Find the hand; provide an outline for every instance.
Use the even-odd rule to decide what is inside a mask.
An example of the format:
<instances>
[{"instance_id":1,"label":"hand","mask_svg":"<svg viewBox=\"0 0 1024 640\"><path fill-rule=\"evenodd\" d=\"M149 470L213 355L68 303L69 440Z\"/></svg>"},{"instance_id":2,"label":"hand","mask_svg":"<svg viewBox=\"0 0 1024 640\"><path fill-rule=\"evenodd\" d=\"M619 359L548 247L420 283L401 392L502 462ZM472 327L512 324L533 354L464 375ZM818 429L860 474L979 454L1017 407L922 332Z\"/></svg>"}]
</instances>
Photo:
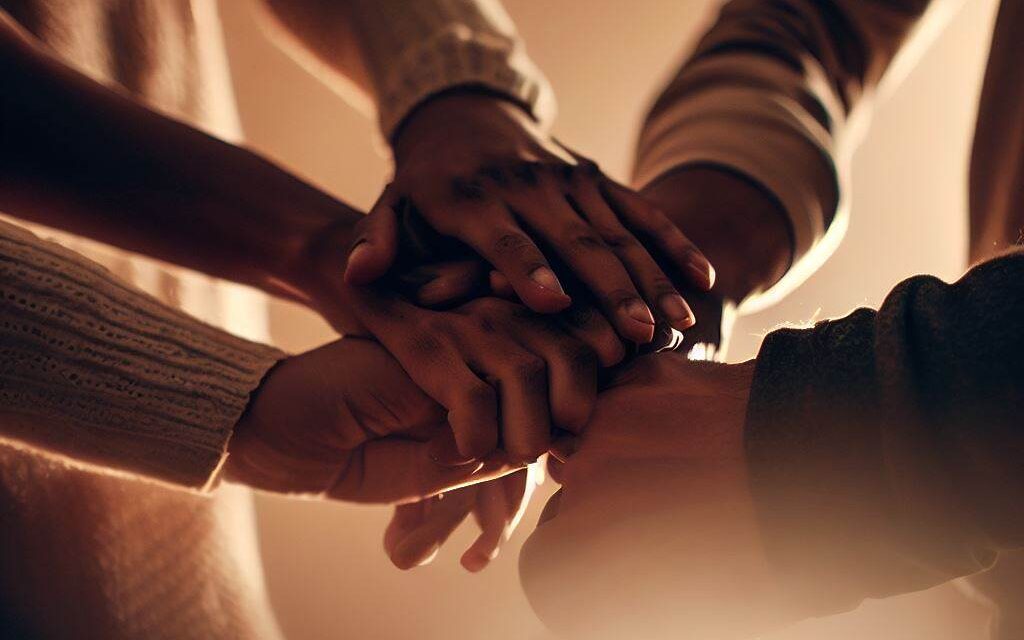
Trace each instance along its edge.
<instances>
[{"instance_id":1,"label":"hand","mask_svg":"<svg viewBox=\"0 0 1024 640\"><path fill-rule=\"evenodd\" d=\"M226 479L267 491L310 494L354 502L390 503L414 500L469 483L495 477L514 469L496 459L459 466L442 466L435 461L450 435L442 409L425 395L379 345L365 340L346 338L283 361L273 368L253 396L229 443L229 455L224 471Z\"/></svg>"},{"instance_id":2,"label":"hand","mask_svg":"<svg viewBox=\"0 0 1024 640\"><path fill-rule=\"evenodd\" d=\"M590 162L568 152L542 131L520 107L503 99L464 91L438 95L414 111L395 137L396 176L357 234L346 278L352 284L365 284L383 275L395 257L400 204L407 199L434 231L465 243L506 276L525 306L542 313L558 312L571 303L542 248L549 250L589 289L609 321L624 338L642 344L653 336L654 309L681 331L692 325L692 316L680 295L633 233L645 233L697 288L710 288L714 272L699 250L658 211L629 190L611 182Z\"/></svg>"},{"instance_id":3,"label":"hand","mask_svg":"<svg viewBox=\"0 0 1024 640\"><path fill-rule=\"evenodd\" d=\"M465 570L476 573L482 570L497 557L501 546L513 533L526 509L535 488L544 479L539 466L535 464L504 477L459 489L415 503L396 506L394 516L386 531L384 541L385 549L395 566L404 570L431 562L442 544L469 515L473 514L481 530L480 535L460 559Z\"/></svg>"},{"instance_id":4,"label":"hand","mask_svg":"<svg viewBox=\"0 0 1024 640\"><path fill-rule=\"evenodd\" d=\"M677 349L703 360L723 360L738 307L753 296L770 288L788 271L793 259L792 241L785 212L776 200L752 181L732 171L712 166L689 166L670 172L643 188L641 195L661 211L699 245L716 267L715 289L703 291L692 289L664 258L660 262L669 276L680 288L696 315L696 326L686 332Z\"/></svg>"},{"instance_id":5,"label":"hand","mask_svg":"<svg viewBox=\"0 0 1024 640\"><path fill-rule=\"evenodd\" d=\"M744 458L743 427L753 365L725 365L689 362L680 354L661 354L641 357L622 370L610 388L600 395L591 421L558 474L564 487L545 508L539 525L521 554L521 579L534 610L553 630L568 637L603 638L639 637L676 638L684 628L688 637L715 638L747 637L768 631L792 619L763 551Z\"/></svg>"},{"instance_id":6,"label":"hand","mask_svg":"<svg viewBox=\"0 0 1024 640\"><path fill-rule=\"evenodd\" d=\"M340 286L318 299L354 312L359 320L398 361L419 388L446 409L458 452L464 460L485 457L500 446L513 462L531 462L548 450L552 426L576 433L586 423L596 394L597 356L606 344L621 349L616 337L604 325L582 322L570 326L557 318L539 316L514 303L494 298L483 298L446 312L422 309L392 294ZM325 316L332 317L331 308L325 308Z\"/></svg>"}]
</instances>

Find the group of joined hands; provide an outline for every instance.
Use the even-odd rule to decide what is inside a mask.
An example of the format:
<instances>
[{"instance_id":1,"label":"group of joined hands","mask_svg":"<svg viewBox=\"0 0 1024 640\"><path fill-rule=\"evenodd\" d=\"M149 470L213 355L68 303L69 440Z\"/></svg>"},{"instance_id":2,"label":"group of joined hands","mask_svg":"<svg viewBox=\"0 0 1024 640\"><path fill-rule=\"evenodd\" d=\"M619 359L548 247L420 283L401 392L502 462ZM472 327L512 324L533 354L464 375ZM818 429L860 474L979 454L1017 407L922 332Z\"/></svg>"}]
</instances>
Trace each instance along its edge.
<instances>
[{"instance_id":1,"label":"group of joined hands","mask_svg":"<svg viewBox=\"0 0 1024 640\"><path fill-rule=\"evenodd\" d=\"M710 308L709 335L721 329L723 299L711 295L716 273L705 256L650 198L611 181L591 162L567 150L542 131L520 107L504 99L464 92L434 98L414 112L395 137L396 174L368 215L335 213L310 225L277 270L271 288L318 311L345 338L278 363L265 378L232 436L224 478L269 491L314 494L346 501L398 504L385 536L385 548L394 564L405 569L427 562L461 522L473 513L482 532L462 558L463 567L475 572L486 566L516 523L532 489L527 466L549 451L555 466L577 448L583 430L601 428L591 419L604 397L598 389L613 386L640 367L673 365L684 378L689 366L678 352L634 359L633 355L677 346L698 320L682 294ZM297 208L325 197L301 189L281 195Z\"/></svg>"}]
</instances>

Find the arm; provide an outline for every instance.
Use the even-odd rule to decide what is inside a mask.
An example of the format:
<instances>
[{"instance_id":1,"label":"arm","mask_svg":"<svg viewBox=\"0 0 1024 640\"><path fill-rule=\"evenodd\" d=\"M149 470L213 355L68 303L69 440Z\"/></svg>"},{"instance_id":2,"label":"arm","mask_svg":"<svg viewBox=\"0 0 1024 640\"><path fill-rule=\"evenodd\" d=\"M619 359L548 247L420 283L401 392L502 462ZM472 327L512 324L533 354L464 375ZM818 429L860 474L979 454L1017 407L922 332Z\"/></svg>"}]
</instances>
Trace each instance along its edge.
<instances>
[{"instance_id":1,"label":"arm","mask_svg":"<svg viewBox=\"0 0 1024 640\"><path fill-rule=\"evenodd\" d=\"M362 216L247 150L230 145L152 111L62 65L11 21L0 14L0 127L4 146L0 156L0 210L24 219L43 223L225 278L294 298L307 299L302 280L314 271L308 264L314 239L326 244L331 239L347 247L347 231ZM342 250L336 261L340 266L345 254Z\"/></svg>"},{"instance_id":2,"label":"arm","mask_svg":"<svg viewBox=\"0 0 1024 640\"><path fill-rule=\"evenodd\" d=\"M756 361L730 365L691 362L677 353L637 358L600 395L591 420L559 473L563 487L549 505L521 555L521 574L530 603L550 627L568 637L609 638L638 633L651 638L676 637L681 620L692 632L711 637L753 637L808 617L830 615L855 608L862 600L919 590L988 568L1001 550L1024 548L1024 465L1024 432L1019 409L1024 397L1024 338L1018 328L1024 309L1024 251L979 265L951 286L929 276L912 277L895 288L878 311L864 309L806 330L779 330L768 335Z\"/></svg>"},{"instance_id":3,"label":"arm","mask_svg":"<svg viewBox=\"0 0 1024 640\"><path fill-rule=\"evenodd\" d=\"M753 491L769 556L794 598L816 615L854 608L864 597L879 597L921 589L989 567L1000 550L1024 547L1024 523L1019 506L1024 502L1024 434L1019 409L1024 398L1024 339L1018 327L1024 310L1024 253L1018 252L979 265L952 286L924 275L906 281L892 291L878 312L863 310L805 331L784 330L768 335L759 354L748 409L746 444Z\"/></svg>"},{"instance_id":4,"label":"arm","mask_svg":"<svg viewBox=\"0 0 1024 640\"><path fill-rule=\"evenodd\" d=\"M0 437L18 440L48 452L197 489L208 485L225 457L228 440L253 391L270 367L284 355L269 347L244 341L205 325L122 284L101 267L53 243L44 242L22 229L0 222L0 371Z\"/></svg>"},{"instance_id":5,"label":"arm","mask_svg":"<svg viewBox=\"0 0 1024 640\"><path fill-rule=\"evenodd\" d=\"M293 55L336 87L348 79L373 98L384 136L390 140L401 122L421 103L434 95L461 85L483 88L523 106L537 121L549 126L555 111L554 97L545 78L528 57L508 15L496 0L425 0L411 4L397 0L300 0L264 0L264 6Z\"/></svg>"},{"instance_id":6,"label":"arm","mask_svg":"<svg viewBox=\"0 0 1024 640\"><path fill-rule=\"evenodd\" d=\"M919 26L930 4L950 4L919 0L852 0L767 2L763 0L734 0L726 4L715 23L655 103L646 120L639 144L635 180L706 253L717 269L722 295L732 302L762 307L784 295L820 265L839 241L845 227L846 162L858 140L860 124L885 73L913 30ZM704 202L701 207L689 206L687 192L700 184L690 174L698 169L709 171L724 170L722 179L749 194L742 207ZM713 237L725 227L728 238Z\"/></svg>"},{"instance_id":7,"label":"arm","mask_svg":"<svg viewBox=\"0 0 1024 640\"><path fill-rule=\"evenodd\" d=\"M225 478L271 492L311 494L339 500L366 502L408 501L508 471L498 457L481 464L441 466L435 462L451 437L443 413L378 345L358 339L343 339L291 358L275 349L236 338L170 308L120 282L99 265L17 227L0 222L0 390L0 439L20 442L49 455L57 455L107 471L114 470L197 490L213 486L223 465Z\"/></svg>"},{"instance_id":8,"label":"arm","mask_svg":"<svg viewBox=\"0 0 1024 640\"><path fill-rule=\"evenodd\" d=\"M596 305L625 340L641 343L652 341L656 313L681 331L692 325L692 313L630 229L651 230L668 227L670 232L648 234L698 291L711 285L712 271L703 256L657 212L616 206L604 191L608 182L593 164L573 154L552 139L547 130L554 108L547 82L528 58L509 18L495 0L431 0L412 4L391 1L291 2L268 0L265 5L301 59L335 81L343 75L358 82L376 101L384 134L394 147L396 176L358 235L346 278L353 284L366 284L382 276L395 258L397 219L410 203L431 229L472 249L506 277L517 295L532 310L548 314L566 309L571 301L548 256L557 257L580 284L579 291L593 293Z\"/></svg>"}]
</instances>

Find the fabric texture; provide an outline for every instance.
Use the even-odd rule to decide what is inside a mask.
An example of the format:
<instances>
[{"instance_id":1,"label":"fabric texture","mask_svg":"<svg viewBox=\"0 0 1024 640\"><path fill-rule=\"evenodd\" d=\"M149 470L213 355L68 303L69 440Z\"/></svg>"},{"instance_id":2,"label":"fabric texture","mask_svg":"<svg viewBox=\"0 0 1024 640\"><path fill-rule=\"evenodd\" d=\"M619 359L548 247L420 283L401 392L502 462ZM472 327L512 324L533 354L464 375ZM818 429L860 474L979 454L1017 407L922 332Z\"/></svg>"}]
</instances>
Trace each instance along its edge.
<instances>
[{"instance_id":1,"label":"fabric texture","mask_svg":"<svg viewBox=\"0 0 1024 640\"><path fill-rule=\"evenodd\" d=\"M928 276L913 277L894 288L878 312L861 309L842 319L820 323L810 330L779 330L766 337L759 354L748 409L746 441L753 489L770 559L791 590L794 600L815 616L853 609L866 597L880 597L922 589L988 568L1000 551L1024 548L1024 426L1019 409L1024 401L1024 334L1019 330L1024 307L1024 250L980 264L952 286Z\"/></svg>"},{"instance_id":2,"label":"fabric texture","mask_svg":"<svg viewBox=\"0 0 1024 640\"><path fill-rule=\"evenodd\" d=\"M434 0L411 2L400 0L347 0L347 4L376 93L380 125L383 135L390 139L401 122L418 104L433 94L461 85L480 86L510 97L528 109L541 124L549 126L555 115L554 95L544 76L528 57L512 21L497 0Z\"/></svg>"},{"instance_id":3,"label":"fabric texture","mask_svg":"<svg viewBox=\"0 0 1024 640\"><path fill-rule=\"evenodd\" d=\"M861 138L880 87L899 52L903 69L916 53L905 46L914 34L925 32L915 41L924 43L964 0L735 0L725 3L716 21L651 109L641 134L634 179L642 187L677 167L692 165L722 165L741 173L773 194L786 210L794 241L794 266L772 289L747 301L744 309L753 311L775 302L813 273L836 248L848 224L849 159ZM1024 199L1024 88L1024 40L1018 36L1024 16L1024 0L1002 0L980 109L971 170L971 261L1000 254L1021 237Z\"/></svg>"},{"instance_id":4,"label":"fabric texture","mask_svg":"<svg viewBox=\"0 0 1024 640\"><path fill-rule=\"evenodd\" d=\"M208 486L224 458L231 432L250 396L270 367L284 355L278 350L237 338L171 309L116 280L102 268L52 243L45 243L22 229L0 222L0 332L0 405L8 426L4 433L48 451L198 489Z\"/></svg>"}]
</instances>

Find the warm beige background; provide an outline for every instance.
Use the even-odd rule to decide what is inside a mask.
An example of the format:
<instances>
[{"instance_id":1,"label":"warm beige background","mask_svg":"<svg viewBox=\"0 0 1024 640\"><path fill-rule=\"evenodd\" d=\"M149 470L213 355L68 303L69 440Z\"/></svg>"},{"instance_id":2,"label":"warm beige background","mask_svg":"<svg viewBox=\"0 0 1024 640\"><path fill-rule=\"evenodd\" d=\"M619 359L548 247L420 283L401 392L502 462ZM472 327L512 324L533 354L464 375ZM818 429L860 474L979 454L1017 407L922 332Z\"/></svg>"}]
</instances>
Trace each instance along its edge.
<instances>
[{"instance_id":1,"label":"warm beige background","mask_svg":"<svg viewBox=\"0 0 1024 640\"><path fill-rule=\"evenodd\" d=\"M858 304L877 305L891 285L908 274L927 271L949 278L960 273L964 257L966 160L980 77L996 0L971 0L876 115L870 136L856 157L853 220L846 241L829 264L782 305L739 322L732 358L752 357L762 334L781 323L843 314ZM391 568L379 546L388 510L260 498L259 514L269 588L283 628L295 640L331 638L390 639L420 638L539 639L548 637L531 614L516 584L516 548L536 520L538 503L534 505L505 554L481 576L468 576L457 567L457 555L472 537L468 528L460 531L432 566L405 574ZM556 129L560 138L593 157L616 177L627 178L639 117L661 81L698 34L715 2L700 0L561 0L506 0L535 60L545 69L558 92L561 113ZM372 202L385 177L388 165L371 123L299 69L267 41L253 20L250 0L220 0L244 126L251 144L344 199L364 207ZM888 640L980 640L984 621L976 607L948 588L868 605L854 614L802 625L784 638L882 638ZM273 333L281 344L294 349L326 341L330 335L315 318L283 306L274 308Z\"/></svg>"}]
</instances>

